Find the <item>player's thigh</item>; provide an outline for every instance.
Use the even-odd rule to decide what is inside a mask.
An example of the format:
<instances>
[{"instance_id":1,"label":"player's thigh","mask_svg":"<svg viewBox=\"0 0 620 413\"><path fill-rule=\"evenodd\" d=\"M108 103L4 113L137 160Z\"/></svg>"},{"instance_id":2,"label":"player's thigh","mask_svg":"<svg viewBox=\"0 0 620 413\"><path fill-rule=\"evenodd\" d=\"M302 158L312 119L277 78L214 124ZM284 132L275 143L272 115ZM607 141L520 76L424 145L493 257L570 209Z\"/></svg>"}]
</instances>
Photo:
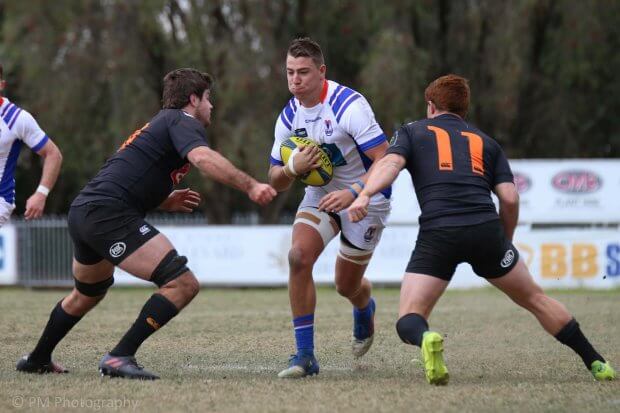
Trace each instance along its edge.
<instances>
[{"instance_id":1,"label":"player's thigh","mask_svg":"<svg viewBox=\"0 0 620 413\"><path fill-rule=\"evenodd\" d=\"M123 270L139 278L146 280L151 280L154 272L167 255L175 248L167 237L159 233L140 246L122 261L117 265Z\"/></svg>"},{"instance_id":2,"label":"player's thigh","mask_svg":"<svg viewBox=\"0 0 620 413\"><path fill-rule=\"evenodd\" d=\"M292 246L289 255L289 261L307 263L309 262L314 263L325 247L338 233L340 229L334 217L327 213L311 207L302 207L297 212L293 226L292 239Z\"/></svg>"},{"instance_id":3,"label":"player's thigh","mask_svg":"<svg viewBox=\"0 0 620 413\"><path fill-rule=\"evenodd\" d=\"M401 284L399 311L399 317L412 313L416 313L421 315L426 319L428 319L432 310L450 282L435 276L415 273L406 273Z\"/></svg>"},{"instance_id":4,"label":"player's thigh","mask_svg":"<svg viewBox=\"0 0 620 413\"><path fill-rule=\"evenodd\" d=\"M157 229L146 222L140 213L119 202L105 202L95 202L80 206L71 208L68 217L69 231L74 243L75 258L78 263L93 267L78 267L81 272L95 273L97 269L104 267L109 269L109 265L100 262L102 259L123 269L133 275L149 281L154 270L162 260L173 248L171 244Z\"/></svg>"},{"instance_id":5,"label":"player's thigh","mask_svg":"<svg viewBox=\"0 0 620 413\"><path fill-rule=\"evenodd\" d=\"M519 260L519 252L509 239L507 239L504 233L503 226L499 220L491 221L471 226L468 231L464 231L464 243L467 253L467 262L470 263L475 273L483 278L490 279L501 277L509 273L517 264Z\"/></svg>"},{"instance_id":6,"label":"player's thigh","mask_svg":"<svg viewBox=\"0 0 620 413\"><path fill-rule=\"evenodd\" d=\"M82 283L89 284L95 284L109 279L113 276L114 270L114 266L111 262L102 259L98 262L93 264L84 264L80 262L74 257L72 266L75 279Z\"/></svg>"},{"instance_id":7,"label":"player's thigh","mask_svg":"<svg viewBox=\"0 0 620 413\"><path fill-rule=\"evenodd\" d=\"M526 304L533 295L543 293L541 288L533 279L528 269L523 260L519 260L508 273L500 277L487 279L490 283L502 291L518 304Z\"/></svg>"}]
</instances>

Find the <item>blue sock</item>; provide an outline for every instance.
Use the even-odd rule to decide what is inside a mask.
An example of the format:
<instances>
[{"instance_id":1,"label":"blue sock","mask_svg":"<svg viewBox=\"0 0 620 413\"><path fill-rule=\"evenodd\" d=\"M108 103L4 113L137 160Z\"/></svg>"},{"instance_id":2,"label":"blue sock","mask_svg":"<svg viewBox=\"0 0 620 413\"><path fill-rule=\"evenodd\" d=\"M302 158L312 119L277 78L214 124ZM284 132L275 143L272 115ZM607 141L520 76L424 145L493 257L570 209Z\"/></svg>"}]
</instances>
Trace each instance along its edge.
<instances>
[{"instance_id":1,"label":"blue sock","mask_svg":"<svg viewBox=\"0 0 620 413\"><path fill-rule=\"evenodd\" d=\"M295 333L296 345L298 353L312 354L314 349L314 314L310 314L298 317L293 319L293 324Z\"/></svg>"},{"instance_id":2,"label":"blue sock","mask_svg":"<svg viewBox=\"0 0 620 413\"><path fill-rule=\"evenodd\" d=\"M359 309L354 307L353 311L354 325L354 336L358 339L364 339L370 337L374 332L374 326L372 320L373 315L375 310L375 303L373 298L371 298L368 304L365 308Z\"/></svg>"}]
</instances>

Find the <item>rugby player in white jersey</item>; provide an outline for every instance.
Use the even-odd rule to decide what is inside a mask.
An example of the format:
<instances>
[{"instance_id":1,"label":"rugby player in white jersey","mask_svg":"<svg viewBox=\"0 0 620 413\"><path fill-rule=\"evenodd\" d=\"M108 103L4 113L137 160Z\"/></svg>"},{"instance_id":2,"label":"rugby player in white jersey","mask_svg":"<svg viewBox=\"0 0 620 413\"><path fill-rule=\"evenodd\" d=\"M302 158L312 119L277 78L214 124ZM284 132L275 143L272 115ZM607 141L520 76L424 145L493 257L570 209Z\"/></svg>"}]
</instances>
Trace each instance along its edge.
<instances>
[{"instance_id":1,"label":"rugby player in white jersey","mask_svg":"<svg viewBox=\"0 0 620 413\"><path fill-rule=\"evenodd\" d=\"M293 95L276 121L275 139L270 158L269 180L277 191L286 191L297 177L318 166L318 148L305 147L284 166L280 154L281 142L292 136L307 137L316 141L329 156L334 167L333 179L324 187L307 187L294 221L291 248L289 252L289 294L297 351L290 359L288 367L279 373L280 378L298 378L319 373L319 365L314 354L314 315L316 303L316 293L312 273L314 264L328 243L340 232L340 246L335 268L335 282L338 293L349 300L353 306L353 323L352 352L355 357L361 357L367 352L373 342L375 303L371 296L371 284L364 273L382 233L390 208L390 189L373 197L364 220L352 224L346 217L346 209L363 189L368 170L375 159L381 159L388 147L386 137L376 120L370 105L362 95L342 85L326 79L326 68L320 46L309 38L293 40L287 52L286 67L289 90Z\"/></svg>"},{"instance_id":2,"label":"rugby player in white jersey","mask_svg":"<svg viewBox=\"0 0 620 413\"><path fill-rule=\"evenodd\" d=\"M6 83L3 77L3 67L0 63L0 201L0 227L7 222L15 207L15 171L20 150L24 143L43 159L43 167L41 179L38 187L26 202L26 209L24 215L25 219L35 219L41 216L45 207L47 197L57 179L62 163L62 155L58 148L39 126L31 114L16 105L3 96Z\"/></svg>"}]
</instances>

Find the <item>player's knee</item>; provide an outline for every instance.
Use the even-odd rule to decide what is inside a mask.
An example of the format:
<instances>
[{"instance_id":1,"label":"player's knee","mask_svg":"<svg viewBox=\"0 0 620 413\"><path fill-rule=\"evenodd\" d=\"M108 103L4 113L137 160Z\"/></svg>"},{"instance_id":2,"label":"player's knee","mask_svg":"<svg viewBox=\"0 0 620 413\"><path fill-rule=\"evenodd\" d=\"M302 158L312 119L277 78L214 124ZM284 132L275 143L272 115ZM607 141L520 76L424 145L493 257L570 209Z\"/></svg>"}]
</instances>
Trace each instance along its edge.
<instances>
[{"instance_id":1,"label":"player's knee","mask_svg":"<svg viewBox=\"0 0 620 413\"><path fill-rule=\"evenodd\" d=\"M338 294L344 297L348 298L355 295L362 287L360 283L353 283L347 280L343 280L337 278L335 284L336 290Z\"/></svg>"},{"instance_id":2,"label":"player's knee","mask_svg":"<svg viewBox=\"0 0 620 413\"><path fill-rule=\"evenodd\" d=\"M65 309L71 314L78 315L84 314L97 305L105 296L109 288L113 285L114 281L113 276L103 281L95 283L87 283L74 279L75 287L71 294L65 299L64 304Z\"/></svg>"},{"instance_id":3,"label":"player's knee","mask_svg":"<svg viewBox=\"0 0 620 413\"><path fill-rule=\"evenodd\" d=\"M199 292L200 288L200 284L196 277L193 274L189 273L183 276L178 278L177 281L182 292L184 297L189 300L193 299Z\"/></svg>"},{"instance_id":4,"label":"player's knee","mask_svg":"<svg viewBox=\"0 0 620 413\"><path fill-rule=\"evenodd\" d=\"M186 266L187 262L187 258L184 256L179 256L176 250L173 249L167 253L155 269L150 280L160 288L183 275L184 273L189 272L189 268Z\"/></svg>"},{"instance_id":5,"label":"player's knee","mask_svg":"<svg viewBox=\"0 0 620 413\"><path fill-rule=\"evenodd\" d=\"M428 330L428 324L426 320L422 315L415 313L410 313L401 317L396 324L396 328L398 335L404 343L420 346L423 333Z\"/></svg>"},{"instance_id":6,"label":"player's knee","mask_svg":"<svg viewBox=\"0 0 620 413\"><path fill-rule=\"evenodd\" d=\"M313 263L311 258L299 247L293 246L289 251L288 258L290 270L294 272L302 270L312 266Z\"/></svg>"},{"instance_id":7,"label":"player's knee","mask_svg":"<svg viewBox=\"0 0 620 413\"><path fill-rule=\"evenodd\" d=\"M541 290L542 291L537 291L533 292L526 297L525 302L523 306L533 311L542 311L546 307L546 303L548 299L545 293Z\"/></svg>"},{"instance_id":8,"label":"player's knee","mask_svg":"<svg viewBox=\"0 0 620 413\"><path fill-rule=\"evenodd\" d=\"M80 294L75 294L75 298L76 302L82 301L89 302L95 301L97 302L103 298L106 294L108 289L113 285L115 277L111 276L105 280L99 282L93 283L88 283L80 281L74 277L75 290Z\"/></svg>"}]
</instances>

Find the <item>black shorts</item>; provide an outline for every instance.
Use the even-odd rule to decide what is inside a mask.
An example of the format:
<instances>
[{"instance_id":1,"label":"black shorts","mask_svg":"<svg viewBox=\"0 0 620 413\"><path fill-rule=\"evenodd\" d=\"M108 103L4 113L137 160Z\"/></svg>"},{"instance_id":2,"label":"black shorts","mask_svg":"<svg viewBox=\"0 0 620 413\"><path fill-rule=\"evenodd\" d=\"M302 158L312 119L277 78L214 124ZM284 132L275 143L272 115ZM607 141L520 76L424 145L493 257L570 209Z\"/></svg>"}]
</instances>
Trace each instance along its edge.
<instances>
[{"instance_id":1,"label":"black shorts","mask_svg":"<svg viewBox=\"0 0 620 413\"><path fill-rule=\"evenodd\" d=\"M477 275L486 278L497 278L506 274L518 263L519 253L510 240L506 238L500 220L493 220L476 225L425 229L419 232L415 247L406 270L409 273L418 273L437 277L447 281L451 280L458 264L465 262L470 264Z\"/></svg>"},{"instance_id":2,"label":"black shorts","mask_svg":"<svg viewBox=\"0 0 620 413\"><path fill-rule=\"evenodd\" d=\"M97 263L105 259L117 265L148 241L159 233L157 229L145 221L143 216L138 212L120 201L116 201L95 201L79 206L72 206L69 211L68 218L69 232L73 242L75 259L81 264L90 265Z\"/></svg>"}]
</instances>

